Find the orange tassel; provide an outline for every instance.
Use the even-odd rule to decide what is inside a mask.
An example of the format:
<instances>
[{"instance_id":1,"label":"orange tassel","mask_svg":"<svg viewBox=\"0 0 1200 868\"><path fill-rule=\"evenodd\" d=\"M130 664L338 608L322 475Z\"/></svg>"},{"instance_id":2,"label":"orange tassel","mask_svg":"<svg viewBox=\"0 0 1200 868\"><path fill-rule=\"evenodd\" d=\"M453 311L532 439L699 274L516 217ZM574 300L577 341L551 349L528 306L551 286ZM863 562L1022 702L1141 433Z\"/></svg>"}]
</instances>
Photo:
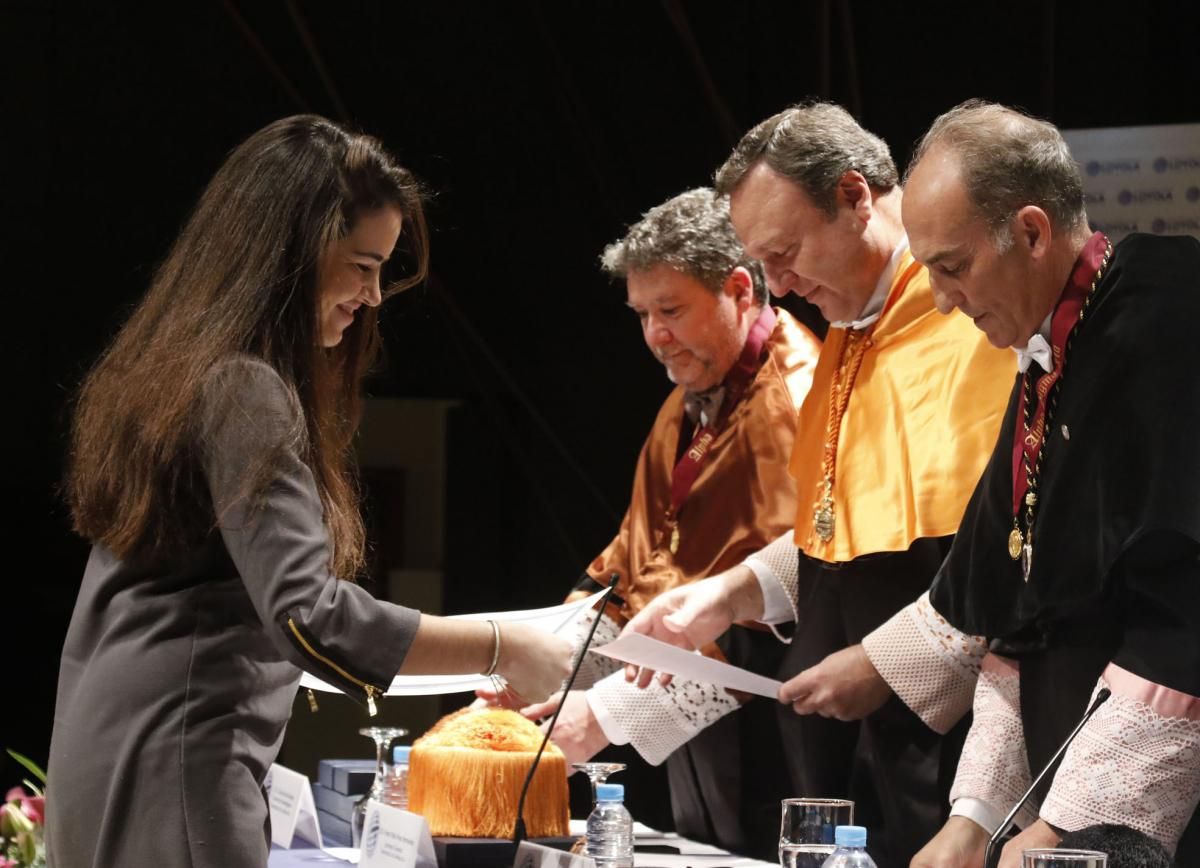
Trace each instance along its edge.
<instances>
[{"instance_id":1,"label":"orange tassel","mask_svg":"<svg viewBox=\"0 0 1200 868\"><path fill-rule=\"evenodd\" d=\"M536 725L510 710L494 708L460 710L442 719L427 734L415 742L410 756L408 787L409 810L424 816L433 835L442 836L507 838L512 835L521 788L543 736ZM565 757L552 742L546 748L527 795L524 813L529 837L567 836L568 832L569 802Z\"/></svg>"}]
</instances>

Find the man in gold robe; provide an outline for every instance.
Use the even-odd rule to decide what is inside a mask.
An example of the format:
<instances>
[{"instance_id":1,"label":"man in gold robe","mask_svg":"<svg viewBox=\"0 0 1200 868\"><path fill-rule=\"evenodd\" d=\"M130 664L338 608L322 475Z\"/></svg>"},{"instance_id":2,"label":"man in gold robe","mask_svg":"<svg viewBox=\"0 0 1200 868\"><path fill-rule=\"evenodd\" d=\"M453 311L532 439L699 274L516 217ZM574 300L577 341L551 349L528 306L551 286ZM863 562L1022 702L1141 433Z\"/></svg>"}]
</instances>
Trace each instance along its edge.
<instances>
[{"instance_id":1,"label":"man in gold robe","mask_svg":"<svg viewBox=\"0 0 1200 868\"><path fill-rule=\"evenodd\" d=\"M820 346L818 339L786 311L770 308L761 266L745 254L729 223L728 201L705 187L682 194L651 210L603 253L604 270L627 281L628 305L640 320L644 340L676 385L658 413L638 459L628 511L613 541L588 567L577 595L592 591L616 572L621 603L611 606L598 628L595 645L615 637L621 626L657 594L735 565L790 527L796 510L795 490L785 471L799 408L808 392ZM609 744L630 744L652 766L667 762L677 832L774 861L780 798L793 794L777 760L782 749L773 701L737 697L710 685L682 681L646 693L628 684L614 662L591 654L560 716L553 738L572 762L586 760ZM783 647L762 629L736 628L705 652L774 677ZM534 718L550 714L556 699L523 711Z\"/></svg>"},{"instance_id":2,"label":"man in gold robe","mask_svg":"<svg viewBox=\"0 0 1200 868\"><path fill-rule=\"evenodd\" d=\"M880 868L902 868L946 818L947 793L964 733L926 722L892 695L875 671L892 661L878 660L860 643L877 627L927 589L950 544L997 434L1015 364L1010 354L991 348L965 316L941 317L935 306L926 270L913 260L900 219L902 192L888 147L837 106L819 103L789 108L747 132L717 176L717 190L731 196L731 220L748 253L761 260L773 293L795 292L817 306L831 325L798 426L790 463L799 501L792 529L733 569L661 596L629 626L668 641L694 646L711 641L735 621L792 622L780 696L785 746L783 757L798 796L849 797L856 802L855 822L869 828L868 845ZM974 679L984 648L968 643L954 650L965 677ZM861 681L882 684L846 705L836 686Z\"/></svg>"}]
</instances>

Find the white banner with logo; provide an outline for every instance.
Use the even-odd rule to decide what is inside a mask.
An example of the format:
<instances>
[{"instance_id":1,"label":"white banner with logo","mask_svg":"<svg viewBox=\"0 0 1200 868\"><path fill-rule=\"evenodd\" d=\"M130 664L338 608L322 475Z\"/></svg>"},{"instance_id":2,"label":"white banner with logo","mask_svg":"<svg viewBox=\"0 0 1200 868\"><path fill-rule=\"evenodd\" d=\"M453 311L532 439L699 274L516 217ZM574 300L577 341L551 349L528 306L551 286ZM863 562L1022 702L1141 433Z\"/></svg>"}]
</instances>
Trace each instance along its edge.
<instances>
[{"instance_id":1,"label":"white banner with logo","mask_svg":"<svg viewBox=\"0 0 1200 868\"><path fill-rule=\"evenodd\" d=\"M1200 124L1172 125L1066 130L1062 134L1080 168L1089 220L1093 228L1103 231L1115 242L1134 232L1200 237Z\"/></svg>"}]
</instances>

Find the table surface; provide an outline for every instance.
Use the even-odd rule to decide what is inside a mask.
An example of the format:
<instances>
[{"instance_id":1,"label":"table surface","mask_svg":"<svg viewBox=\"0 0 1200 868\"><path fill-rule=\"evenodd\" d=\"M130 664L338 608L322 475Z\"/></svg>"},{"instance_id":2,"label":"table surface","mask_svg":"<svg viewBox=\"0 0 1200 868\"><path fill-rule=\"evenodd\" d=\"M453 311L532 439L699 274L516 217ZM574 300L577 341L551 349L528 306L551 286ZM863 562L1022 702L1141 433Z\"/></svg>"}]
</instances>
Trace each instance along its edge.
<instances>
[{"instance_id":1,"label":"table surface","mask_svg":"<svg viewBox=\"0 0 1200 868\"><path fill-rule=\"evenodd\" d=\"M775 864L738 856L713 846L692 841L672 833L663 833L635 822L635 868L778 868ZM298 848L287 850L273 846L269 855L268 868L307 868L315 865L334 866L352 864L352 858L340 858L357 852L349 848L329 848L329 851L310 847L304 841L297 839ZM571 820L571 835L582 835L586 820ZM656 852L639 852L638 848L654 847ZM660 852L663 848L676 849L678 853Z\"/></svg>"}]
</instances>

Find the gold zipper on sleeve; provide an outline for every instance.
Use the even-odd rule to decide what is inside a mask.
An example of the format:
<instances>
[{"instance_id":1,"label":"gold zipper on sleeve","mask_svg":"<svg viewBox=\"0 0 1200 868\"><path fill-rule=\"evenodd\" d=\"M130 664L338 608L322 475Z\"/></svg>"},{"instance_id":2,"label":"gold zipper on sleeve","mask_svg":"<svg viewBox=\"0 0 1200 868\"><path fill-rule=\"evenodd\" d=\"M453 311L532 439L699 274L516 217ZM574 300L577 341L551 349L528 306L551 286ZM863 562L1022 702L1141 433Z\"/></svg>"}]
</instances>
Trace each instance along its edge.
<instances>
[{"instance_id":1,"label":"gold zipper on sleeve","mask_svg":"<svg viewBox=\"0 0 1200 868\"><path fill-rule=\"evenodd\" d=\"M287 623L295 638L310 655L339 674L340 676L362 688L366 695L369 716L373 717L377 714L376 697L381 692L374 686L366 683L350 674L346 670L315 650L300 632L293 619L289 617Z\"/></svg>"}]
</instances>

